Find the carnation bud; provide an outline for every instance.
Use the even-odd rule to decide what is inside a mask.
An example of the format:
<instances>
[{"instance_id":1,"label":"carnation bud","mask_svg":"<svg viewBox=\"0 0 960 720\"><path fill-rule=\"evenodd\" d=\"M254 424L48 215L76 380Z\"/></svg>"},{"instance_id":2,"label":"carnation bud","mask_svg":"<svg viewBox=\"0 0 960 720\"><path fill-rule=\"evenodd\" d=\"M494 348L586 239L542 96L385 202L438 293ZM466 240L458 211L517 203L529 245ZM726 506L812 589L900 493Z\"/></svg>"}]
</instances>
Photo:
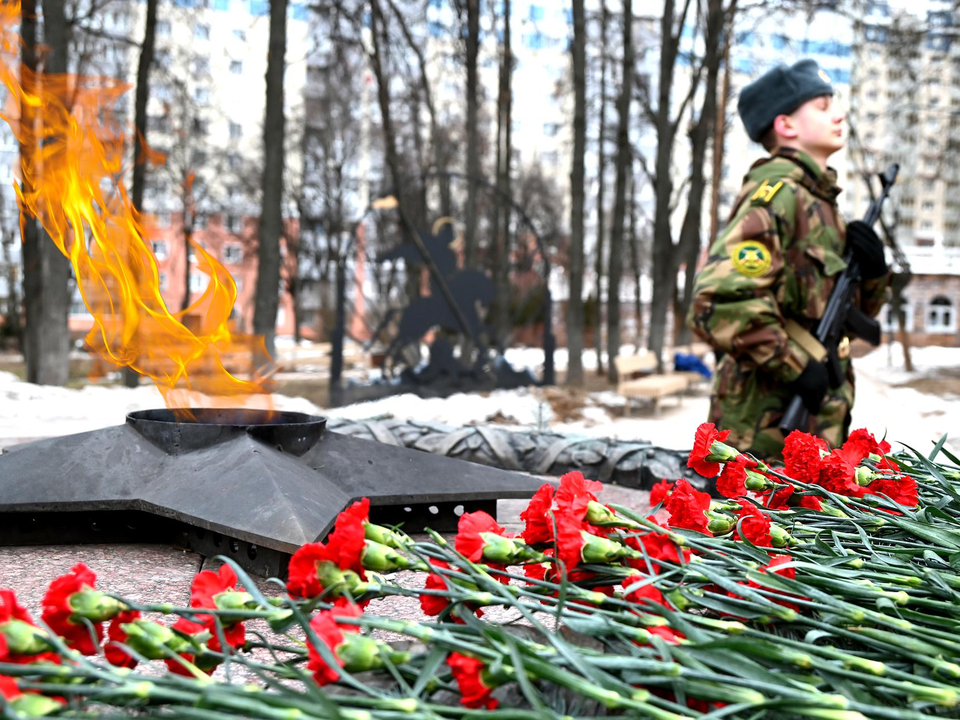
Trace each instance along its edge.
<instances>
[{"instance_id":1,"label":"carnation bud","mask_svg":"<svg viewBox=\"0 0 960 720\"><path fill-rule=\"evenodd\" d=\"M665 594L665 596L675 608L683 612L690 604L690 602L677 588Z\"/></svg>"},{"instance_id":2,"label":"carnation bud","mask_svg":"<svg viewBox=\"0 0 960 720\"><path fill-rule=\"evenodd\" d=\"M213 596L215 607L222 610L250 610L255 609L259 606L250 593L238 591L224 591Z\"/></svg>"},{"instance_id":3,"label":"carnation bud","mask_svg":"<svg viewBox=\"0 0 960 720\"><path fill-rule=\"evenodd\" d=\"M765 491L773 487L773 483L766 477L752 470L747 469L746 472L746 479L744 484L747 489L756 492Z\"/></svg>"},{"instance_id":4,"label":"carnation bud","mask_svg":"<svg viewBox=\"0 0 960 720\"><path fill-rule=\"evenodd\" d=\"M523 557L523 547L514 540L492 532L482 532L478 534L483 540L482 559L488 562L504 564L511 564Z\"/></svg>"},{"instance_id":5,"label":"carnation bud","mask_svg":"<svg viewBox=\"0 0 960 720\"><path fill-rule=\"evenodd\" d=\"M791 546L797 544L793 537L786 530L775 524L770 524L770 534L772 547L781 548Z\"/></svg>"},{"instance_id":6,"label":"carnation bud","mask_svg":"<svg viewBox=\"0 0 960 720\"><path fill-rule=\"evenodd\" d=\"M731 531L737 522L734 519L724 514L707 511L706 514L709 520L707 527L708 530L715 535L722 535Z\"/></svg>"},{"instance_id":7,"label":"carnation bud","mask_svg":"<svg viewBox=\"0 0 960 720\"><path fill-rule=\"evenodd\" d=\"M390 529L370 522L364 523L365 538L392 548L397 549L404 547L405 543L403 538L397 533Z\"/></svg>"},{"instance_id":8,"label":"carnation bud","mask_svg":"<svg viewBox=\"0 0 960 720\"><path fill-rule=\"evenodd\" d=\"M85 618L93 622L103 622L111 619L125 609L124 605L117 600L107 595L101 591L90 588L86 588L71 594L68 600L70 606L73 611L71 619L78 618Z\"/></svg>"},{"instance_id":9,"label":"carnation bud","mask_svg":"<svg viewBox=\"0 0 960 720\"><path fill-rule=\"evenodd\" d=\"M149 659L166 659L171 654L167 650L177 653L185 651L189 652L195 650L194 645L187 639L179 635L169 628L152 621L139 619L129 623L122 624L121 627L127 635L125 643L138 653Z\"/></svg>"},{"instance_id":10,"label":"carnation bud","mask_svg":"<svg viewBox=\"0 0 960 720\"><path fill-rule=\"evenodd\" d=\"M710 462L735 462L741 457L741 453L736 449L718 440L714 440L711 444L709 451L705 459ZM751 468L755 464L750 462Z\"/></svg>"},{"instance_id":11,"label":"carnation bud","mask_svg":"<svg viewBox=\"0 0 960 720\"><path fill-rule=\"evenodd\" d=\"M624 527L641 530L642 526L633 521L618 515L608 507L596 501L590 500L587 506L587 511L585 516L585 520L592 525L600 527Z\"/></svg>"},{"instance_id":12,"label":"carnation bud","mask_svg":"<svg viewBox=\"0 0 960 720\"><path fill-rule=\"evenodd\" d=\"M46 639L47 633L43 630L29 623L16 619L12 619L0 625L0 634L5 640L8 651L15 654L32 655L45 652L51 649Z\"/></svg>"},{"instance_id":13,"label":"carnation bud","mask_svg":"<svg viewBox=\"0 0 960 720\"><path fill-rule=\"evenodd\" d=\"M429 570L421 563L412 561L398 553L393 549L376 541L366 540L361 556L361 561L365 569L381 572L390 572L402 569L412 569Z\"/></svg>"},{"instance_id":14,"label":"carnation bud","mask_svg":"<svg viewBox=\"0 0 960 720\"><path fill-rule=\"evenodd\" d=\"M625 546L611 540L591 534L581 529L581 535L583 542L581 549L581 559L586 563L597 563L606 564L634 553Z\"/></svg>"},{"instance_id":15,"label":"carnation bud","mask_svg":"<svg viewBox=\"0 0 960 720\"><path fill-rule=\"evenodd\" d=\"M352 673L366 671L382 667L382 660L379 654L378 642L374 639L357 633L344 633L344 640L335 648L335 653L339 659L343 661L345 670Z\"/></svg>"},{"instance_id":16,"label":"carnation bud","mask_svg":"<svg viewBox=\"0 0 960 720\"><path fill-rule=\"evenodd\" d=\"M52 698L43 695L32 693L25 693L10 701L10 707L19 714L26 717L40 717L48 715L59 710L63 707L63 703Z\"/></svg>"},{"instance_id":17,"label":"carnation bud","mask_svg":"<svg viewBox=\"0 0 960 720\"><path fill-rule=\"evenodd\" d=\"M858 466L855 470L855 476L857 484L861 486L867 486L878 476L874 471L867 467L863 466Z\"/></svg>"}]
</instances>

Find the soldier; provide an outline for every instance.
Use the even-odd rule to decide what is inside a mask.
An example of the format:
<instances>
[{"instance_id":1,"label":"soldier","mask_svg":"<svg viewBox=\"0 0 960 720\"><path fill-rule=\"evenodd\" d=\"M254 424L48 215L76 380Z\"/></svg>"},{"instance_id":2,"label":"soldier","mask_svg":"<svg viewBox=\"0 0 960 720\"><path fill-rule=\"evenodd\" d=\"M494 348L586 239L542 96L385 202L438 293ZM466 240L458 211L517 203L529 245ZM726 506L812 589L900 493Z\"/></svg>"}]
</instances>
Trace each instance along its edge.
<instances>
[{"instance_id":1,"label":"soldier","mask_svg":"<svg viewBox=\"0 0 960 720\"><path fill-rule=\"evenodd\" d=\"M809 431L836 447L846 439L854 396L854 380L847 337L838 349L847 380L838 388L829 388L827 368L813 357L822 357L822 347L812 334L824 311L837 274L845 268L845 251L853 252L863 273L858 302L865 313L875 316L883 303L888 274L882 244L873 229L858 220L845 227L837 208L836 172L826 164L829 157L844 146L844 114L835 101L829 77L813 60L803 60L790 67L781 64L744 88L739 96L738 111L750 138L761 143L769 155L751 166L725 229L711 246L707 262L697 276L689 321L697 335L714 346L720 357L713 389L709 419L719 428L731 431L728 443L763 459L779 460L785 439L777 426L792 397L799 394L811 416Z\"/></svg>"}]
</instances>

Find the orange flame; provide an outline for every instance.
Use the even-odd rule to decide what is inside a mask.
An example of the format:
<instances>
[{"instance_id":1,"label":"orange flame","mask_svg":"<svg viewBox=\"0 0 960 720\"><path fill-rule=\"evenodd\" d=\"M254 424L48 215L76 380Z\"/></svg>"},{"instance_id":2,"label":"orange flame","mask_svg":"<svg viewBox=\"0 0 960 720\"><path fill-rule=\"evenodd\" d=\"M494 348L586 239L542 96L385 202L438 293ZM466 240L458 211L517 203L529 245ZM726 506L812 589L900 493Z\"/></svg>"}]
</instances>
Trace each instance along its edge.
<instances>
[{"instance_id":1,"label":"orange flame","mask_svg":"<svg viewBox=\"0 0 960 720\"><path fill-rule=\"evenodd\" d=\"M236 405L264 392L262 381L251 368L252 381L237 378L223 366L228 353L265 358L262 339L232 333L227 325L238 292L231 274L197 243L192 243L200 271L209 276L207 288L185 313L170 314L161 295L157 261L146 239L143 219L131 203L122 179L125 136L112 111L130 86L113 79L83 76L37 74L20 66L20 80L8 61L18 55L21 39L12 29L20 23L20 2L0 3L0 80L11 93L3 116L22 145L21 166L22 187L17 187L22 226L25 213L35 216L63 254L70 258L80 293L96 324L86 338L88 346L117 367L129 367L153 380L169 407ZM186 314L202 317L199 327L187 329L182 318Z\"/></svg>"}]
</instances>

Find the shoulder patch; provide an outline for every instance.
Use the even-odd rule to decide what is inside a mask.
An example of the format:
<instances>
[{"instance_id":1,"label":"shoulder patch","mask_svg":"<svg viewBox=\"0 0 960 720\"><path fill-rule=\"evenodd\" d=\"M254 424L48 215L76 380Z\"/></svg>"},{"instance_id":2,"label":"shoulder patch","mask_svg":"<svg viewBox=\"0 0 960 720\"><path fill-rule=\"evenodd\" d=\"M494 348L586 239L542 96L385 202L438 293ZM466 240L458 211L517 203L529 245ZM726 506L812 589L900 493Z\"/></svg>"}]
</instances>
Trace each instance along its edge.
<instances>
[{"instance_id":1,"label":"shoulder patch","mask_svg":"<svg viewBox=\"0 0 960 720\"><path fill-rule=\"evenodd\" d=\"M741 274L748 277L761 277L769 270L772 264L772 258L769 250L761 243L755 240L745 240L735 245L730 255L734 268Z\"/></svg>"},{"instance_id":2,"label":"shoulder patch","mask_svg":"<svg viewBox=\"0 0 960 720\"><path fill-rule=\"evenodd\" d=\"M769 204L778 191L785 185L782 179L771 186L768 180L764 180L751 197L750 200L753 205L764 205Z\"/></svg>"}]
</instances>

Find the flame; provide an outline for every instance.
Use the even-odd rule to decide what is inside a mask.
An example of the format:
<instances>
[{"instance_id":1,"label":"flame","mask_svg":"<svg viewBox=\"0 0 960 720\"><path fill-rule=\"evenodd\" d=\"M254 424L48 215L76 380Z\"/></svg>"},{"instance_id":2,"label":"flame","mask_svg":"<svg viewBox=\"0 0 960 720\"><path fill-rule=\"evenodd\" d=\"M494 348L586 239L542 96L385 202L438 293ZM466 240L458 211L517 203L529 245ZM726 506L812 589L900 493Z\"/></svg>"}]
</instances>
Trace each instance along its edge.
<instances>
[{"instance_id":1,"label":"flame","mask_svg":"<svg viewBox=\"0 0 960 720\"><path fill-rule=\"evenodd\" d=\"M21 40L13 29L20 21L20 1L0 4L0 80L10 92L4 116L22 146L20 173L23 185L16 188L23 226L25 214L34 215L60 250L70 259L80 294L94 319L94 326L86 338L89 347L116 367L129 367L153 380L170 408L248 404L254 394L266 398L262 380L251 366L252 381L239 379L225 368L226 355L267 358L262 339L231 333L228 322L238 292L231 274L198 243L192 242L199 270L210 278L203 295L183 313L170 313L161 295L157 261L147 241L146 221L133 206L123 182L125 135L112 110L130 85L108 78L32 73L27 67L11 67L9 60L18 56ZM199 327L188 329L184 323L184 315L201 316ZM156 160L157 153L150 151L147 157Z\"/></svg>"}]
</instances>

